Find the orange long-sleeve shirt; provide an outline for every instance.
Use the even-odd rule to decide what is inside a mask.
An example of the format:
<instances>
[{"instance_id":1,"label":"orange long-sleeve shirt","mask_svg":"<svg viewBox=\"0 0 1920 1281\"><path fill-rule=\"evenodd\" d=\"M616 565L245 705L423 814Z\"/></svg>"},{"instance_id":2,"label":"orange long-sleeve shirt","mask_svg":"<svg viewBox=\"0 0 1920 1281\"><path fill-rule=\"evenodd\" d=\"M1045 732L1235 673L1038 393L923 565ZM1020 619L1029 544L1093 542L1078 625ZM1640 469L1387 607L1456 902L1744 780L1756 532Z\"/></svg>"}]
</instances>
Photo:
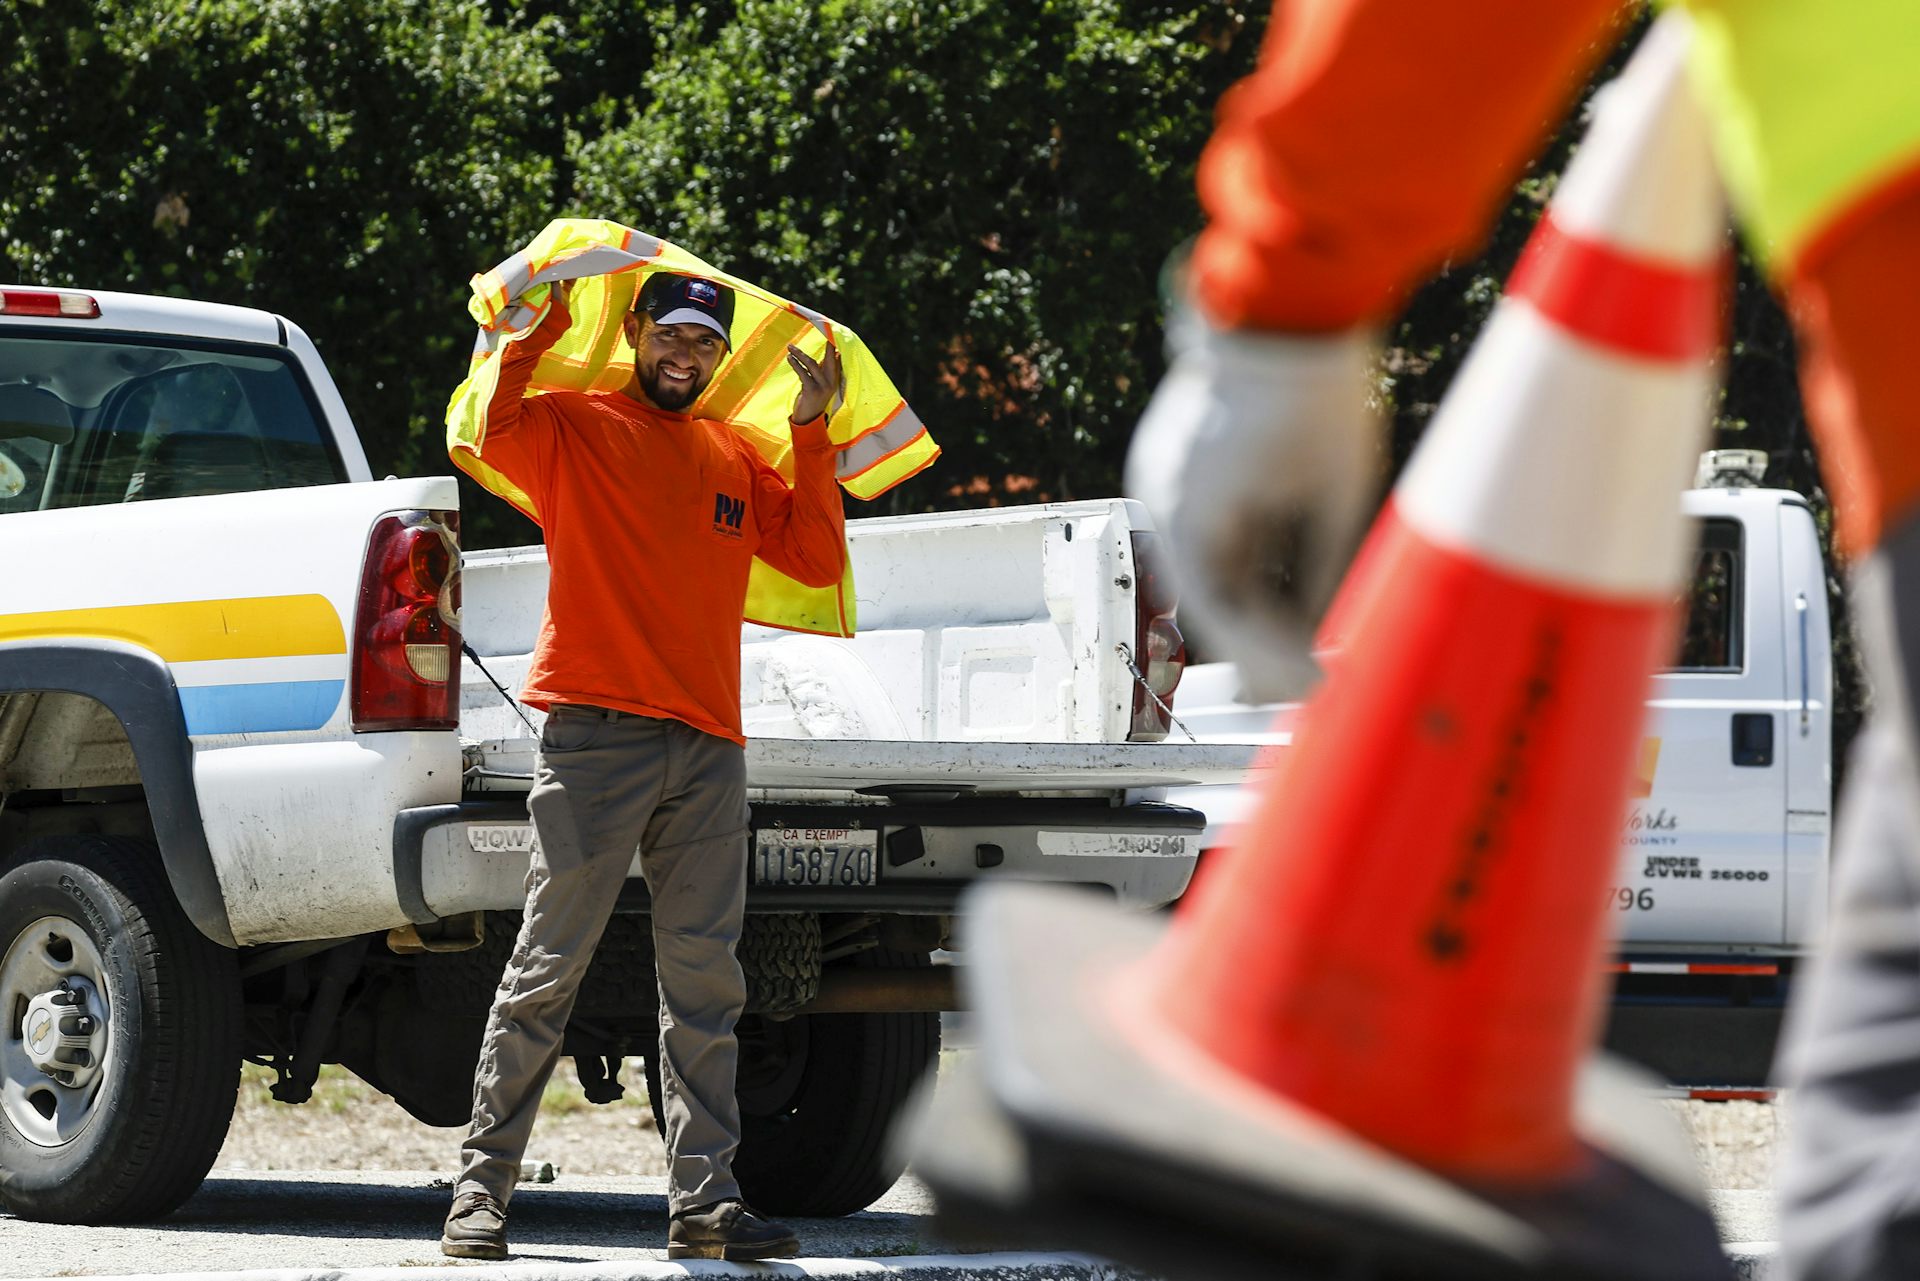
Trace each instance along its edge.
<instances>
[{"instance_id":1,"label":"orange long-sleeve shirt","mask_svg":"<svg viewBox=\"0 0 1920 1281\"><path fill-rule=\"evenodd\" d=\"M1383 319L1424 275L1478 244L1512 184L1605 50L1622 0L1475 0L1468 4L1434 4L1427 0L1287 0L1275 5L1257 69L1221 99L1216 129L1199 164L1198 190L1210 222L1195 248L1193 266L1198 294L1213 320L1230 328L1327 331Z\"/></svg>"},{"instance_id":2,"label":"orange long-sleeve shirt","mask_svg":"<svg viewBox=\"0 0 1920 1281\"><path fill-rule=\"evenodd\" d=\"M844 520L824 418L794 427L794 487L723 423L646 407L622 394L553 393L522 399L538 358L566 331L567 313L557 304L539 329L501 349L499 379L488 404L479 454L535 499L548 550L551 578L540 634L521 696L528 705L587 704L676 720L740 743L740 631L750 563L755 556L810 587L837 583L844 571Z\"/></svg>"}]
</instances>

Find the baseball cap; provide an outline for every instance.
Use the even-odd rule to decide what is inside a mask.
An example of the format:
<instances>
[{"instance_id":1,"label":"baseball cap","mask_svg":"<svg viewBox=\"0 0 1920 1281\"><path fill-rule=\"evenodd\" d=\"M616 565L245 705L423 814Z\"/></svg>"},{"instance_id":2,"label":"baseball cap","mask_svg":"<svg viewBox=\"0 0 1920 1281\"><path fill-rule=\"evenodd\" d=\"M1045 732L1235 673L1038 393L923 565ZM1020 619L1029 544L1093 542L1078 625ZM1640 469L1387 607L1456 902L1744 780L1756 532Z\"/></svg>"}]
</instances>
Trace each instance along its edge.
<instances>
[{"instance_id":1,"label":"baseball cap","mask_svg":"<svg viewBox=\"0 0 1920 1281\"><path fill-rule=\"evenodd\" d=\"M730 330L735 308L735 298L732 289L705 278L657 271L646 278L635 306L661 325L687 323L701 324L713 329L731 346Z\"/></svg>"}]
</instances>

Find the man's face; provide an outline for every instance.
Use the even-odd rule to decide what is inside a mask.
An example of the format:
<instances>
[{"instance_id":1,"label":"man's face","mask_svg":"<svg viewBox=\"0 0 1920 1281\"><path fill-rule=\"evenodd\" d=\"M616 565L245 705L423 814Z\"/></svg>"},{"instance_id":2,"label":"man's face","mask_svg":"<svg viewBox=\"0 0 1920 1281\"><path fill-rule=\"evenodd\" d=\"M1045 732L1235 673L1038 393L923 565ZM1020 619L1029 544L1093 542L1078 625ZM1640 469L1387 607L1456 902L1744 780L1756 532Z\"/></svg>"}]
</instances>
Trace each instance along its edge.
<instances>
[{"instance_id":1,"label":"man's face","mask_svg":"<svg viewBox=\"0 0 1920 1281\"><path fill-rule=\"evenodd\" d=\"M625 323L627 337L635 351L635 375L648 399L658 408L675 411L685 410L711 381L727 350L727 344L709 327L695 323L656 324L648 315L629 313Z\"/></svg>"}]
</instances>

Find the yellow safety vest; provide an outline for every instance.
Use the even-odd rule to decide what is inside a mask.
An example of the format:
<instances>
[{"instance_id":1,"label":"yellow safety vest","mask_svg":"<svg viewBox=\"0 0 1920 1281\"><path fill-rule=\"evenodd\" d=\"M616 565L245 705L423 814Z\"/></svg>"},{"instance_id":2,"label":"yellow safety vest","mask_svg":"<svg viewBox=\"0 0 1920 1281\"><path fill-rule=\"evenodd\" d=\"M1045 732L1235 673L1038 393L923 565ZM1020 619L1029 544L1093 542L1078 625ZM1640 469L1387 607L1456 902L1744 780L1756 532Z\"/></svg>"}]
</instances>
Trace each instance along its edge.
<instances>
[{"instance_id":1,"label":"yellow safety vest","mask_svg":"<svg viewBox=\"0 0 1920 1281\"><path fill-rule=\"evenodd\" d=\"M1791 273L1825 233L1920 167L1920 0L1685 0L1697 26L1692 69L1714 122L1720 166L1755 249L1778 275Z\"/></svg>"},{"instance_id":2,"label":"yellow safety vest","mask_svg":"<svg viewBox=\"0 0 1920 1281\"><path fill-rule=\"evenodd\" d=\"M871 499L930 465L940 454L936 444L857 333L840 323L722 271L671 243L607 220L563 219L552 222L521 251L473 279L469 311L481 328L467 379L453 395L447 410L447 444L454 462L488 489L538 522L534 499L486 464L480 454L484 409L496 383L500 342L537 325L546 314L552 282L575 280L570 298L571 328L537 363L528 395L559 390L614 392L628 384L634 359L621 325L646 275L659 270L704 276L724 283L736 291L731 350L710 384L687 412L729 424L791 483L793 475L788 417L796 388L784 356L788 343L820 359L830 339L840 352L845 383L829 417L828 436L840 447L835 474L843 488L861 499ZM750 570L745 620L794 631L851 636L856 622L851 562L837 587L809 588L756 559Z\"/></svg>"}]
</instances>

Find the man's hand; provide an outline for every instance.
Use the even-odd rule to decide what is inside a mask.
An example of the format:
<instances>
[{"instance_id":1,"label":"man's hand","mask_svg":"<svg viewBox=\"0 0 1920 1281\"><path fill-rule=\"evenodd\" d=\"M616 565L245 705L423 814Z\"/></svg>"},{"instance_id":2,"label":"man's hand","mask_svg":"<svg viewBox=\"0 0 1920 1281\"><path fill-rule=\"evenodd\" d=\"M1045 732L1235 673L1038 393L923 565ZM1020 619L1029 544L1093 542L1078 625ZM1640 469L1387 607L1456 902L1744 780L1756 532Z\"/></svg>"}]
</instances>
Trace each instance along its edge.
<instances>
[{"instance_id":1,"label":"man's hand","mask_svg":"<svg viewBox=\"0 0 1920 1281\"><path fill-rule=\"evenodd\" d=\"M800 389L795 398L789 420L796 424L812 422L828 409L839 390L842 379L841 359L836 347L829 346L825 361L816 361L792 345L787 345L787 361L800 381Z\"/></svg>"},{"instance_id":2,"label":"man's hand","mask_svg":"<svg viewBox=\"0 0 1920 1281\"><path fill-rule=\"evenodd\" d=\"M570 279L556 282L550 285L550 307L546 316L542 317L542 324L559 333L564 333L571 325L570 301L575 281Z\"/></svg>"},{"instance_id":3,"label":"man's hand","mask_svg":"<svg viewBox=\"0 0 1920 1281\"><path fill-rule=\"evenodd\" d=\"M1308 336L1214 330L1196 323L1136 429L1126 467L1126 491L1146 504L1171 545L1180 593L1181 622L1203 643L1239 664L1245 696L1260 701L1301 696L1316 674L1309 653L1312 637L1372 510L1382 455L1379 422L1366 406L1372 346L1364 334Z\"/></svg>"},{"instance_id":4,"label":"man's hand","mask_svg":"<svg viewBox=\"0 0 1920 1281\"><path fill-rule=\"evenodd\" d=\"M502 313L498 330L513 339L524 339L535 330L544 328L555 334L564 333L571 323L569 303L574 280L568 280L549 284L537 284L511 299Z\"/></svg>"}]
</instances>

